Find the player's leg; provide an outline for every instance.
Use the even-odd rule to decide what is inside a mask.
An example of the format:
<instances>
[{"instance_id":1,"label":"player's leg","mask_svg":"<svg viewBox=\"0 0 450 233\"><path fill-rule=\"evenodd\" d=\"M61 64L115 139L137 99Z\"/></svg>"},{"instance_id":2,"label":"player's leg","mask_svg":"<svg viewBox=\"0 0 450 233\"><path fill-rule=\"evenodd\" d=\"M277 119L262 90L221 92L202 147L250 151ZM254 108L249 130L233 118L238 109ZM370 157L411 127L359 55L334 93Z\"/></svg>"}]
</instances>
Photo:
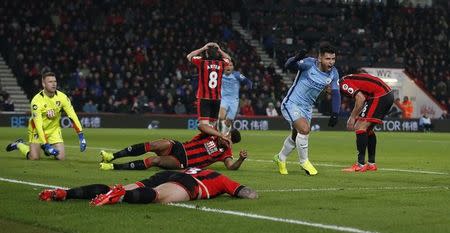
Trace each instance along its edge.
<instances>
[{"instance_id":1,"label":"player's leg","mask_svg":"<svg viewBox=\"0 0 450 233\"><path fill-rule=\"evenodd\" d=\"M29 147L29 151L27 157L27 159L32 160L36 160L40 159L41 147L41 145L37 143L30 143Z\"/></svg>"},{"instance_id":2,"label":"player's leg","mask_svg":"<svg viewBox=\"0 0 450 233\"><path fill-rule=\"evenodd\" d=\"M59 153L55 158L59 160L65 160L65 150L64 143L55 143L57 144L52 144L53 147L59 151Z\"/></svg>"},{"instance_id":3,"label":"player's leg","mask_svg":"<svg viewBox=\"0 0 450 233\"><path fill-rule=\"evenodd\" d=\"M296 129L298 133L296 139L296 145L298 153L300 165L305 171L308 175L315 175L318 173L314 166L313 166L309 160L308 150L310 126L309 121L309 119L301 117L295 121L294 121L293 125L295 129Z\"/></svg>"},{"instance_id":4,"label":"player's leg","mask_svg":"<svg viewBox=\"0 0 450 233\"><path fill-rule=\"evenodd\" d=\"M217 129L218 119L220 108L220 100L219 100L200 99L198 105L198 122L199 120L198 128L200 131L206 134L212 135L216 135L221 134Z\"/></svg>"},{"instance_id":5,"label":"player's leg","mask_svg":"<svg viewBox=\"0 0 450 233\"><path fill-rule=\"evenodd\" d=\"M61 201L69 199L91 199L95 197L100 194L105 194L110 191L110 187L106 185L102 184L91 184L93 185L79 186L81 187L72 188L67 190L58 188L56 189L47 189L42 191L39 195L40 200L45 201Z\"/></svg>"},{"instance_id":6,"label":"player's leg","mask_svg":"<svg viewBox=\"0 0 450 233\"><path fill-rule=\"evenodd\" d=\"M388 113L392 106L394 101L394 97L392 93L385 94L386 95L373 100L372 103L373 103L371 107L374 111L368 111L365 118L368 122L367 131L368 138L367 142L368 162L361 171L376 171L377 167L375 162L377 139L374 130L375 124L381 124L383 119Z\"/></svg>"},{"instance_id":7,"label":"player's leg","mask_svg":"<svg viewBox=\"0 0 450 233\"><path fill-rule=\"evenodd\" d=\"M154 202L159 203L181 202L185 201L189 201L190 199L189 193L181 185L174 183L164 183L154 188L158 195Z\"/></svg>"},{"instance_id":8,"label":"player's leg","mask_svg":"<svg viewBox=\"0 0 450 233\"><path fill-rule=\"evenodd\" d=\"M171 145L171 141L166 139L162 139L154 141L136 144L130 146L119 151L112 153L107 152L102 150L100 153L103 162L109 162L119 158L125 157L138 156L145 154L149 152L153 152L159 155L166 155L170 149Z\"/></svg>"},{"instance_id":9,"label":"player's leg","mask_svg":"<svg viewBox=\"0 0 450 233\"><path fill-rule=\"evenodd\" d=\"M369 139L367 130L371 124L372 123L363 118L362 118L357 121L355 125L356 143L357 150L358 152L357 157L357 161L354 165L350 166L352 167L344 168L343 171L350 172L355 172L360 171L364 168L365 164L365 155L367 148Z\"/></svg>"},{"instance_id":10,"label":"player's leg","mask_svg":"<svg viewBox=\"0 0 450 233\"><path fill-rule=\"evenodd\" d=\"M145 170L149 168L154 166L159 167L165 169L179 169L183 168L180 163L175 157L171 156L152 156L142 160L138 160L120 164L116 163L100 163L100 169L105 170Z\"/></svg>"},{"instance_id":11,"label":"player's leg","mask_svg":"<svg viewBox=\"0 0 450 233\"><path fill-rule=\"evenodd\" d=\"M367 131L368 135L368 143L367 147L368 155L368 163L366 167L366 169L372 171L376 171L377 169L375 158L376 154L376 148L377 140L376 135L373 128L375 128L374 127L373 123L368 129Z\"/></svg>"},{"instance_id":12,"label":"player's leg","mask_svg":"<svg viewBox=\"0 0 450 233\"><path fill-rule=\"evenodd\" d=\"M230 103L229 102L229 107L226 116L225 124L226 128L225 134L227 134L231 131L233 122L235 120L239 107L239 99L236 99L236 100Z\"/></svg>"},{"instance_id":13,"label":"player's leg","mask_svg":"<svg viewBox=\"0 0 450 233\"><path fill-rule=\"evenodd\" d=\"M224 100L222 99L220 108L219 113L218 125L221 133L224 134L227 126L226 125L227 107L225 104Z\"/></svg>"}]
</instances>

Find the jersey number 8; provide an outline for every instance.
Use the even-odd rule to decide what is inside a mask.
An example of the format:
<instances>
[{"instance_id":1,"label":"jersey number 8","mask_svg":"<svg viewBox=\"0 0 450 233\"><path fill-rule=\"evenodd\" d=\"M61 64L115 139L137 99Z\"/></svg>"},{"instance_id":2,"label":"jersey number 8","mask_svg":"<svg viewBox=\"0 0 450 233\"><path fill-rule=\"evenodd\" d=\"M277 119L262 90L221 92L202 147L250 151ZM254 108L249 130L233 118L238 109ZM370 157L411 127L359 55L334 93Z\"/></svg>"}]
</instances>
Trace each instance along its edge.
<instances>
[{"instance_id":1,"label":"jersey number 8","mask_svg":"<svg viewBox=\"0 0 450 233\"><path fill-rule=\"evenodd\" d=\"M217 81L218 75L216 71L212 71L211 73L210 71L208 86L211 88L216 88L218 84L218 79Z\"/></svg>"}]
</instances>

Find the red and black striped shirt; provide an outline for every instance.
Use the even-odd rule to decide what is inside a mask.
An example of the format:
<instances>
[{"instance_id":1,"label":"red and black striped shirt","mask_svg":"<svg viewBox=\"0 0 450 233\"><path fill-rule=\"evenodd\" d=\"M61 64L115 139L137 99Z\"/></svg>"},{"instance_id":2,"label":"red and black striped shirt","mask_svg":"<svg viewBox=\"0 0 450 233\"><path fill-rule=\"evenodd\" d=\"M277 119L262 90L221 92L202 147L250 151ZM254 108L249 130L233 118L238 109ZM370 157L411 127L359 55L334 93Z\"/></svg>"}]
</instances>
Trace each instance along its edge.
<instances>
[{"instance_id":1,"label":"red and black striped shirt","mask_svg":"<svg viewBox=\"0 0 450 233\"><path fill-rule=\"evenodd\" d=\"M198 184L198 188L194 195L199 199L210 199L222 194L227 193L232 196L236 196L240 189L242 189L244 186L233 180L232 180L224 175L217 172L213 170L208 169L204 170L197 168L191 168L186 170L185 169L185 173L190 175L195 178Z\"/></svg>"},{"instance_id":2,"label":"red and black striped shirt","mask_svg":"<svg viewBox=\"0 0 450 233\"><path fill-rule=\"evenodd\" d=\"M201 56L192 57L191 62L197 66L198 74L198 81L197 98L210 99L221 99L221 94L222 76L225 65L229 63L227 59L221 60L204 60Z\"/></svg>"},{"instance_id":3,"label":"red and black striped shirt","mask_svg":"<svg viewBox=\"0 0 450 233\"><path fill-rule=\"evenodd\" d=\"M223 161L228 158L232 157L232 153L231 148L224 148L219 146L218 141L218 137L200 133L189 141L182 143L186 153L187 163L187 167L198 167L200 168L208 166L213 163L219 161Z\"/></svg>"},{"instance_id":4,"label":"red and black striped shirt","mask_svg":"<svg viewBox=\"0 0 450 233\"><path fill-rule=\"evenodd\" d=\"M340 81L340 86L341 92L350 96L354 97L356 93L360 92L367 98L374 98L378 97L383 96L391 91L391 89L384 81L379 78L369 74L365 73L359 74L352 74L344 76Z\"/></svg>"}]
</instances>

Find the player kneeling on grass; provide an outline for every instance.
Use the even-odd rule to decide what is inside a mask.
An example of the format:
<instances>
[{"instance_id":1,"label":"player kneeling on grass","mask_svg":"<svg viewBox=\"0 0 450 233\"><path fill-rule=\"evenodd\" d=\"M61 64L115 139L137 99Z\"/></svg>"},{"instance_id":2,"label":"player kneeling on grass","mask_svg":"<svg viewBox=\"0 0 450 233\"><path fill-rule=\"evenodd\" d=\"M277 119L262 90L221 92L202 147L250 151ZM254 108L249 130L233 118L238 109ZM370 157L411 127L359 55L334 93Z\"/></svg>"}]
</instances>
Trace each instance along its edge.
<instances>
[{"instance_id":1,"label":"player kneeling on grass","mask_svg":"<svg viewBox=\"0 0 450 233\"><path fill-rule=\"evenodd\" d=\"M45 201L61 201L69 199L92 199L90 204L94 206L99 206L107 204L115 204L119 202L125 202L139 204L180 202L199 199L209 199L227 193L233 197L253 199L259 198L256 191L237 182L213 170L204 170L197 168L192 168L182 171L161 171L146 179L125 186L117 185L112 188L103 184L95 184L83 186L66 190L62 189L44 190L39 195L40 200Z\"/></svg>"},{"instance_id":2,"label":"player kneeling on grass","mask_svg":"<svg viewBox=\"0 0 450 233\"><path fill-rule=\"evenodd\" d=\"M227 144L229 139L233 144L241 141L240 131L233 129L226 135L227 140L220 137L208 135L203 133L199 134L190 140L183 143L173 140L164 139L132 145L120 151L113 153L109 153L105 151L101 151L102 162L100 165L100 170L144 170L154 166L166 169L181 169L189 167L198 167L202 168L221 160L229 170L237 170L248 156L245 150L240 151L239 158L234 161L232 157L231 145ZM138 160L121 164L109 163L118 158L133 156L138 156L148 152L153 152L158 156L153 156L142 160Z\"/></svg>"},{"instance_id":3,"label":"player kneeling on grass","mask_svg":"<svg viewBox=\"0 0 450 233\"><path fill-rule=\"evenodd\" d=\"M43 150L46 156L53 156L59 160L65 160L65 149L60 124L62 111L65 112L73 124L73 127L78 135L81 153L86 150L87 144L83 133L81 124L76 114L69 98L62 92L57 89L57 82L56 75L51 72L47 72L42 75L42 82L43 90L34 96L31 102L31 116L28 123L28 137L29 145L25 144L23 140L19 139L14 142L7 145L6 151L19 150L27 159L34 160L40 159L41 149Z\"/></svg>"}]
</instances>

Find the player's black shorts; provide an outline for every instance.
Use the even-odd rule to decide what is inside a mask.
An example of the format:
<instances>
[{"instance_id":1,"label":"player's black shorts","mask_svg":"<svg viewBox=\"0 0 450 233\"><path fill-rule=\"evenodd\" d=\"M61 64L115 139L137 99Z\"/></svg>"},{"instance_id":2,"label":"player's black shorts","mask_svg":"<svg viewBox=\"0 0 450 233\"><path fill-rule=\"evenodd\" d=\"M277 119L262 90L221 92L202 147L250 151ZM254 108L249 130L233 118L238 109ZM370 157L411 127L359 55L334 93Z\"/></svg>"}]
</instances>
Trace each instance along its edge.
<instances>
[{"instance_id":1,"label":"player's black shorts","mask_svg":"<svg viewBox=\"0 0 450 233\"><path fill-rule=\"evenodd\" d=\"M177 183L178 184L182 186L188 193L191 198L192 199L196 199L198 194L198 184L196 180L190 175L186 174L182 172L174 171L162 171L153 175L147 179L141 180L140 182L144 184L146 187L150 187L153 188L164 183L171 182Z\"/></svg>"},{"instance_id":2,"label":"player's black shorts","mask_svg":"<svg viewBox=\"0 0 450 233\"><path fill-rule=\"evenodd\" d=\"M187 158L185 150L181 142L177 141L172 141L172 147L170 153L169 151L169 155L171 155L177 159L180 162L181 168L186 168L187 166Z\"/></svg>"},{"instance_id":3,"label":"player's black shorts","mask_svg":"<svg viewBox=\"0 0 450 233\"><path fill-rule=\"evenodd\" d=\"M358 120L367 121L372 122L378 124L382 124L382 121L392 107L394 100L394 96L391 91L385 95L380 97L379 97L368 99L365 104L363 109L360 114Z\"/></svg>"},{"instance_id":4,"label":"player's black shorts","mask_svg":"<svg viewBox=\"0 0 450 233\"><path fill-rule=\"evenodd\" d=\"M197 105L198 120L202 120L217 121L219 113L220 107L220 102L222 102L218 99L200 99L197 103L198 107Z\"/></svg>"}]
</instances>

